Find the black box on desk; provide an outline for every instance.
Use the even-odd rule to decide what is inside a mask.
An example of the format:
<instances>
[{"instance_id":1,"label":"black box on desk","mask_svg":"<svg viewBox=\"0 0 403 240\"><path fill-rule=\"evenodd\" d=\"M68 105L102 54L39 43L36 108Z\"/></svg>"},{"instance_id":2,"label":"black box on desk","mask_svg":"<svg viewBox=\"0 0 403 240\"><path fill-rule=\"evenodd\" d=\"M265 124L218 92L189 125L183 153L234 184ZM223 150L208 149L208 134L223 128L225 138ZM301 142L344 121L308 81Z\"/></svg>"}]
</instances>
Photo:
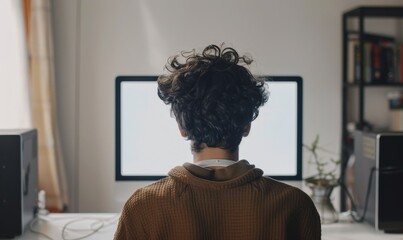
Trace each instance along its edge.
<instances>
[{"instance_id":1,"label":"black box on desk","mask_svg":"<svg viewBox=\"0 0 403 240\"><path fill-rule=\"evenodd\" d=\"M34 217L35 208L37 204L38 184L37 137L37 131L33 129L29 130L0 130L0 237L14 237L22 234L25 228Z\"/></svg>"},{"instance_id":2,"label":"black box on desk","mask_svg":"<svg viewBox=\"0 0 403 240\"><path fill-rule=\"evenodd\" d=\"M368 187L370 186L367 213L366 211L365 220L373 225L378 230L383 230L386 232L403 232L403 132L379 133L373 133L356 131L354 140L355 158L356 158L353 169L354 179L352 186L353 197L355 200L358 214L362 217ZM369 179L372 171L372 180Z\"/></svg>"}]
</instances>

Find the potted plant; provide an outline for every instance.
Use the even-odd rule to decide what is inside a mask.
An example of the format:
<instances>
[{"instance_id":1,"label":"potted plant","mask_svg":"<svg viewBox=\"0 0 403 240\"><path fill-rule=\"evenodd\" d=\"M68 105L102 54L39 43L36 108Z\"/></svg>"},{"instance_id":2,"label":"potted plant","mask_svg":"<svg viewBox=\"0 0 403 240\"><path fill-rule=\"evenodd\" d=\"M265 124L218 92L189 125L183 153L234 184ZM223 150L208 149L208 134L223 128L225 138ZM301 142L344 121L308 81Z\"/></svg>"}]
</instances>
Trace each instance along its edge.
<instances>
[{"instance_id":1,"label":"potted plant","mask_svg":"<svg viewBox=\"0 0 403 240\"><path fill-rule=\"evenodd\" d=\"M316 174L305 179L307 186L309 186L312 191L311 197L317 209L321 219L322 224L334 223L338 221L338 214L333 205L330 197L334 188L338 186L337 171L339 168L340 160L334 158L332 153L319 145L319 135L317 135L313 142L309 145L303 145L304 149L309 152L309 159L308 163L314 165L316 170Z\"/></svg>"}]
</instances>

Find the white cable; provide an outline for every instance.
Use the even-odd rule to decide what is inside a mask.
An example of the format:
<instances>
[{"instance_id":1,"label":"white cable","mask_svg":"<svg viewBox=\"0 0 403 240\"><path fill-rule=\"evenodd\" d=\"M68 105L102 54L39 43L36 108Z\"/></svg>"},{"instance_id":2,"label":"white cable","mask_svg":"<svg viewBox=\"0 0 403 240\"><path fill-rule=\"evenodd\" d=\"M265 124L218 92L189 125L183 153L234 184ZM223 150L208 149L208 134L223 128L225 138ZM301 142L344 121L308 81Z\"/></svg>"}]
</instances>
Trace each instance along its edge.
<instances>
[{"instance_id":1,"label":"white cable","mask_svg":"<svg viewBox=\"0 0 403 240\"><path fill-rule=\"evenodd\" d=\"M75 217L69 217L74 220L71 220L65 224L64 224L62 229L61 236L63 240L79 240L87 238L93 235L102 229L107 227L115 223L120 215L118 215L105 219L104 218L88 217L79 218ZM46 234L34 228L34 225L40 220L47 222L50 222L60 220L66 220L66 218L55 219L51 217L47 217L39 214L36 218L31 221L30 226L30 231L51 240L55 240L53 238ZM68 227L75 223L83 221L88 221L86 220L90 220L94 221L90 224L90 228L85 229L85 228L80 229ZM91 232L80 237L74 238L68 238L66 235L67 231L76 232L91 231Z\"/></svg>"},{"instance_id":2,"label":"white cable","mask_svg":"<svg viewBox=\"0 0 403 240\"><path fill-rule=\"evenodd\" d=\"M63 240L79 240L87 238L93 235L102 229L108 226L113 224L118 218L119 214L108 219L96 218L90 218L86 217L72 220L65 224L63 227L61 235ZM86 221L84 220L94 220L94 222L90 224L91 229L79 229L69 228L69 225L82 221ZM66 231L76 232L89 231L93 231L83 236L75 238L68 238L64 235L66 235ZM94 228L95 224L100 224L99 226Z\"/></svg>"},{"instance_id":3,"label":"white cable","mask_svg":"<svg viewBox=\"0 0 403 240\"><path fill-rule=\"evenodd\" d=\"M30 224L30 228L29 228L31 232L35 233L42 236L46 237L47 239L54 240L53 238L52 238L48 235L38 230L34 229L33 225L34 227L34 223L35 225L40 219L38 218L36 218L32 220Z\"/></svg>"},{"instance_id":4,"label":"white cable","mask_svg":"<svg viewBox=\"0 0 403 240\"><path fill-rule=\"evenodd\" d=\"M102 220L95 218L80 218L82 219L78 219L72 220L65 224L63 227L61 235L63 240L77 240L84 239L90 236L91 236L100 230L104 226L104 222ZM76 238L67 238L65 235L66 230L68 230L68 226L74 223L76 223L85 220L94 220L100 223L100 226L94 229L88 229L93 231L83 236ZM82 231L81 229L80 231Z\"/></svg>"}]
</instances>

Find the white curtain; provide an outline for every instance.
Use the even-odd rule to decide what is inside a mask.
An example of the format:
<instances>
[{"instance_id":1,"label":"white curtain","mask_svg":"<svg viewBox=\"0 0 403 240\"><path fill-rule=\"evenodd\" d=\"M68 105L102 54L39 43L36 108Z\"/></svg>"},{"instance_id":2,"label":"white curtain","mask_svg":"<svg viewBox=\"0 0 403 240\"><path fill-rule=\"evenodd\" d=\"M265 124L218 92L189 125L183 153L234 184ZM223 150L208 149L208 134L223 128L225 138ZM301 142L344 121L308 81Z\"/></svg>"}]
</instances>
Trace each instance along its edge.
<instances>
[{"instance_id":1,"label":"white curtain","mask_svg":"<svg viewBox=\"0 0 403 240\"><path fill-rule=\"evenodd\" d=\"M29 60L30 68L30 85L33 126L38 129L39 147L38 151L39 179L39 188L46 190L46 199L49 209L55 211L61 211L64 207L68 205L68 191L59 133L59 128L57 122L55 88L53 38L51 16L51 0L26 0L27 8L26 12L29 26L28 33Z\"/></svg>"},{"instance_id":2,"label":"white curtain","mask_svg":"<svg viewBox=\"0 0 403 240\"><path fill-rule=\"evenodd\" d=\"M27 62L28 58L27 51L21 2L14 0L0 0L0 129L32 128L32 123L28 82L28 71Z\"/></svg>"}]
</instances>

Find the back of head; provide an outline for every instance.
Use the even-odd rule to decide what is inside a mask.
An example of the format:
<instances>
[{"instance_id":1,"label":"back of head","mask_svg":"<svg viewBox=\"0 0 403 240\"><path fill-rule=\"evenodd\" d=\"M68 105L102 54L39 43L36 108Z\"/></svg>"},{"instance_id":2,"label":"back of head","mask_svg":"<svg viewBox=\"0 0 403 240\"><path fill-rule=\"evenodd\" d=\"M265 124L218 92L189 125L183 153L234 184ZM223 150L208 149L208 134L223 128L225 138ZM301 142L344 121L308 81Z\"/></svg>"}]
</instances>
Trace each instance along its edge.
<instances>
[{"instance_id":1,"label":"back of head","mask_svg":"<svg viewBox=\"0 0 403 240\"><path fill-rule=\"evenodd\" d=\"M166 67L170 74L158 77L158 96L167 104L171 104L171 109L180 127L185 133L188 139L192 141L192 151L199 152L204 146L221 148L233 152L237 150L243 136L244 128L258 116L259 109L268 99L264 81L254 77L246 67L252 63L252 58L241 56L232 48L226 48L213 45L208 45L200 54L194 50L190 52L184 52L169 59Z\"/></svg>"}]
</instances>

